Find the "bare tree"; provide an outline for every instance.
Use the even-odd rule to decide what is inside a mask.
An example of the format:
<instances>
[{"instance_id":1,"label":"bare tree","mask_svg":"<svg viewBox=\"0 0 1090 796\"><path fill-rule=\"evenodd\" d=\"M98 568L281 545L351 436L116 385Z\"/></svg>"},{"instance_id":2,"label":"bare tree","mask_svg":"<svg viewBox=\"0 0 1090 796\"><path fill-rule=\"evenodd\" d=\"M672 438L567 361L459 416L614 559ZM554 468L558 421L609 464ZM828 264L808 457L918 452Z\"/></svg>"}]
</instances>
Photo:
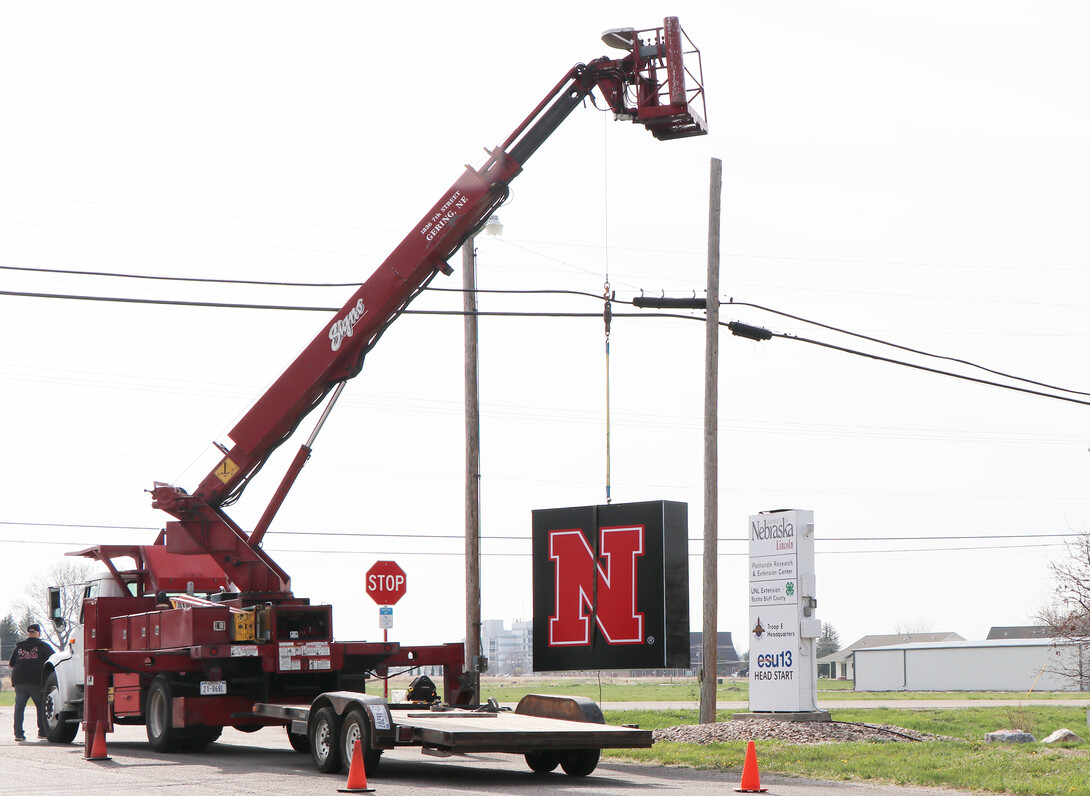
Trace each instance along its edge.
<instances>
[{"instance_id":1,"label":"bare tree","mask_svg":"<svg viewBox=\"0 0 1090 796\"><path fill-rule=\"evenodd\" d=\"M894 633L900 635L908 635L926 633L931 632L932 626L928 620L921 618L907 620L903 620L894 625Z\"/></svg>"},{"instance_id":2,"label":"bare tree","mask_svg":"<svg viewBox=\"0 0 1090 796\"><path fill-rule=\"evenodd\" d=\"M1036 617L1038 622L1049 627L1050 633L1057 641L1057 654L1050 666L1052 671L1075 682L1081 690L1090 690L1090 532L1084 531L1067 543L1068 557L1061 561L1050 561L1049 566L1054 582L1054 603L1040 610ZM1061 648L1069 648L1068 654L1061 654Z\"/></svg>"},{"instance_id":3,"label":"bare tree","mask_svg":"<svg viewBox=\"0 0 1090 796\"><path fill-rule=\"evenodd\" d=\"M26 626L33 622L40 624L43 638L58 650L65 647L74 626L78 623L83 591L94 569L91 563L77 559L65 558L57 561L47 570L34 576L24 590L25 598L14 605L16 615L23 617L20 622L20 631L25 634ZM51 585L60 588L62 614L65 624L63 630L58 631L51 616L48 590Z\"/></svg>"}]
</instances>

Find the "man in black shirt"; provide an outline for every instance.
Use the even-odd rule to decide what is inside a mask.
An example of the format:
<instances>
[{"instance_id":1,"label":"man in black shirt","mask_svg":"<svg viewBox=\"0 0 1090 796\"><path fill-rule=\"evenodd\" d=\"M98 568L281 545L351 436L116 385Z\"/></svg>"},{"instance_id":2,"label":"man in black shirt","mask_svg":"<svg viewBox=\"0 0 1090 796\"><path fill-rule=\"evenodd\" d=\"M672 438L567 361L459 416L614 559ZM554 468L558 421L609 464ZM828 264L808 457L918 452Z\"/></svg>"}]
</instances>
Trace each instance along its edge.
<instances>
[{"instance_id":1,"label":"man in black shirt","mask_svg":"<svg viewBox=\"0 0 1090 796\"><path fill-rule=\"evenodd\" d=\"M28 700L33 700L37 712L38 738L46 738L42 697L42 674L45 663L54 651L51 646L40 640L40 625L34 623L27 626L28 638L16 645L9 661L11 667L11 681L16 694L14 717L15 741L24 741L25 737L23 732L24 712Z\"/></svg>"}]
</instances>

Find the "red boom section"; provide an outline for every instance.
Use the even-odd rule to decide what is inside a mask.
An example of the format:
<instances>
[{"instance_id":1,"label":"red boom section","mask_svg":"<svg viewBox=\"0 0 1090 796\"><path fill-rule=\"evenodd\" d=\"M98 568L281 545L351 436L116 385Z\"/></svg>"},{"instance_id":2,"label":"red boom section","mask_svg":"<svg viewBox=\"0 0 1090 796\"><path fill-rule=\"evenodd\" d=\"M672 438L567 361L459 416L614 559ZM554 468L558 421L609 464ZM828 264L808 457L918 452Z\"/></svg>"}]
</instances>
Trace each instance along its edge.
<instances>
[{"instance_id":1,"label":"red boom section","mask_svg":"<svg viewBox=\"0 0 1090 796\"><path fill-rule=\"evenodd\" d=\"M446 268L446 261L505 197L506 192L493 189L492 185L506 185L522 167L502 156L482 175L470 168L448 190L442 199L423 217L414 229L356 292L327 325L229 433L235 445L225 459L244 473L271 447L277 444L333 385L357 374L363 353L412 295L438 271ZM223 480L223 463L198 486L196 497L214 505L235 479Z\"/></svg>"},{"instance_id":2,"label":"red boom section","mask_svg":"<svg viewBox=\"0 0 1090 796\"><path fill-rule=\"evenodd\" d=\"M155 484L152 504L178 519L166 525L165 545L171 553L209 553L241 592L290 594L290 578L257 545L309 452L309 445L301 452L254 534L247 536L220 508L233 502L276 447L289 437L301 421L336 385L358 374L364 357L385 329L439 271L451 272L446 262L506 198L509 184L532 154L597 87L616 117L644 125L660 140L703 134L707 128L695 105L704 106L699 73L699 52L689 43L675 17L669 17L663 27L631 32L628 56L615 60L603 58L573 68L479 169L467 169L229 433L234 445L191 495L175 485ZM697 71L688 70L683 59L695 57Z\"/></svg>"}]
</instances>

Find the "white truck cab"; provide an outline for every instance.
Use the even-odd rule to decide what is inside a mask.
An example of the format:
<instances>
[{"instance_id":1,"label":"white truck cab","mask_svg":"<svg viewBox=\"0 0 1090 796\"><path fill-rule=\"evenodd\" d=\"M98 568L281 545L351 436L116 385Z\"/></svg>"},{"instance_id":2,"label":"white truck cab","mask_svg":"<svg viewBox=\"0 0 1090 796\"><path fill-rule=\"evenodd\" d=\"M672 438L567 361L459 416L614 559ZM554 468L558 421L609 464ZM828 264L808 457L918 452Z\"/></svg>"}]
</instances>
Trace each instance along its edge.
<instances>
[{"instance_id":1,"label":"white truck cab","mask_svg":"<svg viewBox=\"0 0 1090 796\"><path fill-rule=\"evenodd\" d=\"M61 603L61 588L49 587L49 602L52 621L59 632L69 634L65 644L48 659L43 670L43 699L47 739L53 743L70 743L78 732L83 712L84 665L83 602L99 597L125 596L122 588L108 572L97 575L85 585L80 600L81 605L79 623L71 628L67 628Z\"/></svg>"}]
</instances>

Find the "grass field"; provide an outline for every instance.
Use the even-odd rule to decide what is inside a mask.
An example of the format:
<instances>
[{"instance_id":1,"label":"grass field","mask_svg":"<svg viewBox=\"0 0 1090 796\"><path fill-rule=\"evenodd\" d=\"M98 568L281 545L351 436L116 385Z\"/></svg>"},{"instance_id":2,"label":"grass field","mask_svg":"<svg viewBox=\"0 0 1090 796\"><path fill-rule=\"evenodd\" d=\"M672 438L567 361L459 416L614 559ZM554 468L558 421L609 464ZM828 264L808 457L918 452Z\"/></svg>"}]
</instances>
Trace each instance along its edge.
<instances>
[{"instance_id":1,"label":"grass field","mask_svg":"<svg viewBox=\"0 0 1090 796\"><path fill-rule=\"evenodd\" d=\"M515 702L527 693L555 693L590 697L599 702L668 702L699 701L699 685L692 679L675 681L616 678L600 681L590 678L543 677L511 678L482 678L482 696L495 698L502 703ZM847 700L887 701L891 699L917 701L943 699L974 700L1017 699L1021 698L1046 699L1072 698L1073 694L1060 692L1036 692L1032 694L1004 692L854 692L852 681L834 680L819 680L818 699L821 704ZM726 702L748 701L748 679L723 678L723 682L717 686L717 701Z\"/></svg>"},{"instance_id":2,"label":"grass field","mask_svg":"<svg viewBox=\"0 0 1090 796\"><path fill-rule=\"evenodd\" d=\"M828 780L886 782L903 785L939 786L980 791L1044 796L1090 796L1090 744L1059 748L1041 744L999 745L983 743L983 734L1000 729L1021 728L1040 738L1063 726L1087 738L1086 708L1057 706L981 707L954 709L832 709L832 720L888 724L952 737L956 740L913 743L841 743L802 745L761 740L757 745L760 772ZM653 763L735 771L740 773L745 750L745 742L701 745L659 742L649 750L606 751L607 757ZM697 722L697 711L609 711L608 723L634 723L649 729ZM720 712L719 720L729 720L728 712Z\"/></svg>"}]
</instances>

